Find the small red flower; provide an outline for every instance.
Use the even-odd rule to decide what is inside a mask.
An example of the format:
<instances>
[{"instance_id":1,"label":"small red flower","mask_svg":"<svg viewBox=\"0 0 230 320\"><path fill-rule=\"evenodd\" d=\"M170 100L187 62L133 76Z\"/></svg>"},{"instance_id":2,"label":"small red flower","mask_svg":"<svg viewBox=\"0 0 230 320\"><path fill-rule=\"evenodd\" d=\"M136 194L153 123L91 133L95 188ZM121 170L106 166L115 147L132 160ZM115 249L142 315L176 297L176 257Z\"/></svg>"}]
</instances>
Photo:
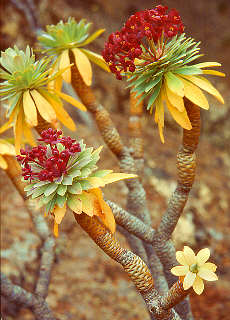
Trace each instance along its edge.
<instances>
[{"instance_id":1,"label":"small red flower","mask_svg":"<svg viewBox=\"0 0 230 320\"><path fill-rule=\"evenodd\" d=\"M76 143L76 140L69 137L59 137L62 135L62 131L54 130L50 128L48 130L44 130L41 134L41 138L37 140L44 142L46 144L45 146L39 145L38 147L34 147L30 150L20 150L21 154L17 156L17 160L22 163L22 175L25 180L30 180L30 182L36 180L44 181L48 181L52 182L56 178L60 177L67 172L69 158L74 154L81 151L79 143ZM58 144L60 144L62 148L58 148Z\"/></svg>"},{"instance_id":2,"label":"small red flower","mask_svg":"<svg viewBox=\"0 0 230 320\"><path fill-rule=\"evenodd\" d=\"M159 5L152 9L146 10L138 12L131 16L126 22L124 26L121 30L111 34L107 42L105 43L105 47L102 53L103 57L108 64L112 73L116 74L117 79L122 80L121 72L135 72L135 67L134 60L137 58L146 59L146 53L148 59L153 61L160 57L152 52L150 43L151 41L155 44L163 37L167 39L173 37L177 34L183 32L184 28L180 17L177 11L174 8L167 13L168 7ZM150 49L146 48L146 43L148 43Z\"/></svg>"}]
</instances>

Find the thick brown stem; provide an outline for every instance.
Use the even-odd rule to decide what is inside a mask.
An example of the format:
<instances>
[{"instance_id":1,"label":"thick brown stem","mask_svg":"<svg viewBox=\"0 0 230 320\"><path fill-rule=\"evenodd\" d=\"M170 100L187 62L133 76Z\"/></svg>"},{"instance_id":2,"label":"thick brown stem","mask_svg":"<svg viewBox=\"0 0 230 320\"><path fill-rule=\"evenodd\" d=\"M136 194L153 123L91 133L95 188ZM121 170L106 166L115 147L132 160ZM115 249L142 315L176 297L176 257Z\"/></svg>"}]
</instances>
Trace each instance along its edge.
<instances>
[{"instance_id":1,"label":"thick brown stem","mask_svg":"<svg viewBox=\"0 0 230 320\"><path fill-rule=\"evenodd\" d=\"M39 133L40 135L43 130L47 130L49 128L56 129L56 126L52 123L50 123L43 119L39 113L37 113L38 123L38 124L35 128L38 133Z\"/></svg>"}]
</instances>

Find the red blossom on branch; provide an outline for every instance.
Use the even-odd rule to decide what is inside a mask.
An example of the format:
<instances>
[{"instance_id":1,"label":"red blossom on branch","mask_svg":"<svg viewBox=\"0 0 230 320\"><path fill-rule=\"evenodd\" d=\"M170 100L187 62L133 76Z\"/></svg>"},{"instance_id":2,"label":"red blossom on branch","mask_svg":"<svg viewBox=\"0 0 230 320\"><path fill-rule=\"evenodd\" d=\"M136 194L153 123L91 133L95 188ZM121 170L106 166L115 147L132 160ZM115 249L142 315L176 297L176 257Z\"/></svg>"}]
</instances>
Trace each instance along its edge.
<instances>
[{"instance_id":1,"label":"red blossom on branch","mask_svg":"<svg viewBox=\"0 0 230 320\"><path fill-rule=\"evenodd\" d=\"M152 9L146 10L138 12L129 17L121 31L117 31L111 34L108 40L105 44L105 47L102 53L104 59L109 65L111 72L116 74L117 79L122 80L121 72L135 72L135 67L134 60L137 58L153 61L157 58L162 55L162 52L154 52L154 46L160 39L167 38L165 39L171 38L184 31L184 26L178 13L174 8L167 13L168 7L166 6L159 5ZM146 48L146 42L150 48Z\"/></svg>"},{"instance_id":2,"label":"red blossom on branch","mask_svg":"<svg viewBox=\"0 0 230 320\"><path fill-rule=\"evenodd\" d=\"M47 146L39 145L29 150L20 149L21 155L17 155L17 160L22 163L22 175L25 180L30 180L30 182L35 180L46 181L46 180L51 182L55 179L61 176L67 172L68 163L70 156L76 153L81 151L79 143L74 143L77 141L69 137L59 137L62 135L62 131L54 130L50 128L48 130L44 130L41 134L41 138L37 140L44 142ZM58 148L57 144L61 144L62 146Z\"/></svg>"}]
</instances>

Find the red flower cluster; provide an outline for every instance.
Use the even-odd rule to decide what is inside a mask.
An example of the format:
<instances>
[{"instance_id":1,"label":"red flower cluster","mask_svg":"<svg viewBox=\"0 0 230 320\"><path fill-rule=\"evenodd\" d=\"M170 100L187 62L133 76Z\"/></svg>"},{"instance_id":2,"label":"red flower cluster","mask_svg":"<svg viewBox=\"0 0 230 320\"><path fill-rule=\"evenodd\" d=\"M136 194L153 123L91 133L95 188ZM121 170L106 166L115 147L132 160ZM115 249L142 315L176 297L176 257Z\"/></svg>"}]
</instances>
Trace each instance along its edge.
<instances>
[{"instance_id":1,"label":"red flower cluster","mask_svg":"<svg viewBox=\"0 0 230 320\"><path fill-rule=\"evenodd\" d=\"M17 160L21 163L22 167L22 175L26 181L30 179L30 182L36 180L45 181L49 181L51 182L55 179L62 176L62 174L67 172L67 167L70 156L76 153L81 151L79 143L74 143L77 141L69 137L59 137L62 135L62 131L54 130L50 128L48 130L44 130L41 134L41 138L37 140L45 142L49 146L45 146L39 145L38 147L34 147L30 150L20 150L21 154L17 156ZM59 142L65 148L61 151L59 151L57 145Z\"/></svg>"},{"instance_id":2,"label":"red flower cluster","mask_svg":"<svg viewBox=\"0 0 230 320\"><path fill-rule=\"evenodd\" d=\"M105 47L102 53L104 59L109 65L111 72L116 74L117 79L121 80L121 71L128 72L126 71L134 72L135 68L134 59L139 57L143 54L142 46L146 47L143 41L145 38L147 41L152 40L156 43L161 38L162 34L166 38L170 38L185 30L178 12L174 8L167 13L168 7L166 6L159 5L152 9L146 10L138 12L131 16L126 22L124 26L121 30L111 34L108 40L105 44ZM151 58L155 58L153 54Z\"/></svg>"}]
</instances>

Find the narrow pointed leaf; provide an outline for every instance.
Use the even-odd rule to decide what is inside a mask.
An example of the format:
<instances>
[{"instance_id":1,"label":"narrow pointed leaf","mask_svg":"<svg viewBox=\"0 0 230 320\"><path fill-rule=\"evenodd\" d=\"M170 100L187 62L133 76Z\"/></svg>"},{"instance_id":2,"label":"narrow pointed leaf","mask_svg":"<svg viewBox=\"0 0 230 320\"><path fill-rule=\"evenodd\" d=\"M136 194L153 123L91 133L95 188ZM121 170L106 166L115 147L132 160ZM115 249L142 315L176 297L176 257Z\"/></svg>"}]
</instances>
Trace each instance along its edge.
<instances>
[{"instance_id":1,"label":"narrow pointed leaf","mask_svg":"<svg viewBox=\"0 0 230 320\"><path fill-rule=\"evenodd\" d=\"M175 75L171 72L167 72L165 75L166 82L169 89L178 95L182 97L184 96L184 86L182 81Z\"/></svg>"},{"instance_id":2,"label":"narrow pointed leaf","mask_svg":"<svg viewBox=\"0 0 230 320\"><path fill-rule=\"evenodd\" d=\"M86 107L79 101L68 95L64 93L59 91L55 91L56 94L69 103L74 106L83 111L87 111Z\"/></svg>"},{"instance_id":3,"label":"narrow pointed leaf","mask_svg":"<svg viewBox=\"0 0 230 320\"><path fill-rule=\"evenodd\" d=\"M23 105L25 117L25 120L30 127L37 126L37 112L35 104L30 94L30 91L28 90L23 93Z\"/></svg>"},{"instance_id":4,"label":"narrow pointed leaf","mask_svg":"<svg viewBox=\"0 0 230 320\"><path fill-rule=\"evenodd\" d=\"M84 49L81 48L81 51L86 54L86 55L89 59L91 61L96 64L103 69L108 72L110 72L110 70L107 64L101 55L95 53L91 51Z\"/></svg>"},{"instance_id":5,"label":"narrow pointed leaf","mask_svg":"<svg viewBox=\"0 0 230 320\"><path fill-rule=\"evenodd\" d=\"M43 119L44 119L48 122L52 122L56 120L56 115L54 110L51 104L36 90L31 90L31 94L35 102L37 108L39 112Z\"/></svg>"},{"instance_id":6,"label":"narrow pointed leaf","mask_svg":"<svg viewBox=\"0 0 230 320\"><path fill-rule=\"evenodd\" d=\"M79 46L84 46L92 42L93 41L102 34L105 30L106 29L100 29L95 32L83 42L79 44L81 45Z\"/></svg>"}]
</instances>

